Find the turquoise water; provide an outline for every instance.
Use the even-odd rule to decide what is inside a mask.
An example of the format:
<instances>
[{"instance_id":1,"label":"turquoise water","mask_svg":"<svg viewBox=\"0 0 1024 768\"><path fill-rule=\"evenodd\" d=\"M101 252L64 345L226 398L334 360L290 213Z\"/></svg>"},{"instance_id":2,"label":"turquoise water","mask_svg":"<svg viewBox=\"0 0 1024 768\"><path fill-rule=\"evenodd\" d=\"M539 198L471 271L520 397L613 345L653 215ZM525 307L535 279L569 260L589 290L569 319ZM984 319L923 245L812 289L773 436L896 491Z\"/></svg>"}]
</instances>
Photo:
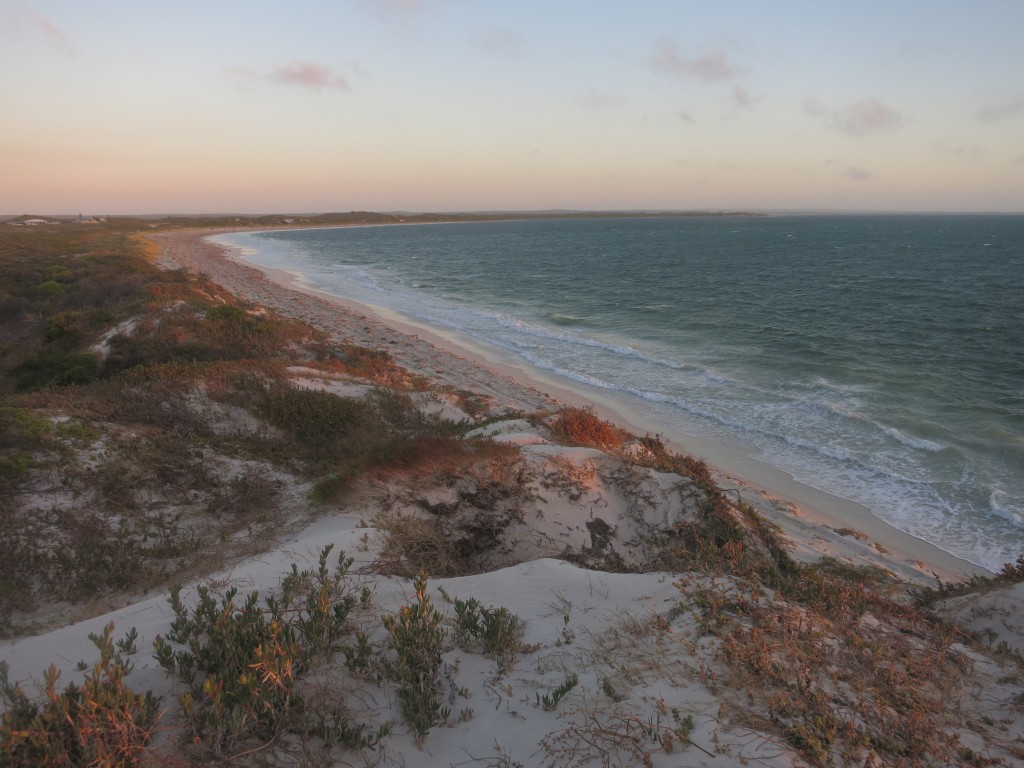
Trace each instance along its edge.
<instances>
[{"instance_id":1,"label":"turquoise water","mask_svg":"<svg viewBox=\"0 0 1024 768\"><path fill-rule=\"evenodd\" d=\"M464 333L505 350L526 362L617 400L671 430L747 446L750 454L817 488L861 503L887 523L992 570L1024 553L1024 216L776 216L751 218L593 219L310 230L224 236L222 240L247 248L253 261L302 273L313 286Z\"/></svg>"}]
</instances>

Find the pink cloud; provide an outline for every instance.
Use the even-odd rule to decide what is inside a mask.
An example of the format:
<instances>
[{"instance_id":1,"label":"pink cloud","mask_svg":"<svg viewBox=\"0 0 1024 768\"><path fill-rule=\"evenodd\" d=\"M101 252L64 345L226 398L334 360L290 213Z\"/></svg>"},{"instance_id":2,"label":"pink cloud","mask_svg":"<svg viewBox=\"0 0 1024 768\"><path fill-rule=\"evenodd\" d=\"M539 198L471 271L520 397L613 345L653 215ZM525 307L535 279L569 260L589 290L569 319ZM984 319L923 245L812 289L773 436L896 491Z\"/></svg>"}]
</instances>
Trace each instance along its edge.
<instances>
[{"instance_id":1,"label":"pink cloud","mask_svg":"<svg viewBox=\"0 0 1024 768\"><path fill-rule=\"evenodd\" d=\"M13 11L10 15L15 26L22 20L30 26L41 32L49 45L53 48L72 58L77 58L77 51L70 38L55 24L46 17L24 3L16 3L13 7Z\"/></svg>"},{"instance_id":2,"label":"pink cloud","mask_svg":"<svg viewBox=\"0 0 1024 768\"><path fill-rule=\"evenodd\" d=\"M275 82L285 85L295 85L318 89L327 88L350 91L351 87L346 77L328 67L313 62L303 61L295 61L282 66L274 70L270 77Z\"/></svg>"},{"instance_id":3,"label":"pink cloud","mask_svg":"<svg viewBox=\"0 0 1024 768\"><path fill-rule=\"evenodd\" d=\"M722 51L717 50L692 58L683 57L675 43L665 38L656 42L657 49L653 62L655 69L676 77L687 78L691 77L709 82L721 81L731 79L738 75L738 71Z\"/></svg>"},{"instance_id":4,"label":"pink cloud","mask_svg":"<svg viewBox=\"0 0 1024 768\"><path fill-rule=\"evenodd\" d=\"M860 137L889 131L900 127L905 121L904 116L898 111L873 98L868 98L855 103L842 110L835 110L823 107L813 100L808 100L804 106L805 113L813 117L824 119L829 126L838 132L855 137Z\"/></svg>"}]
</instances>

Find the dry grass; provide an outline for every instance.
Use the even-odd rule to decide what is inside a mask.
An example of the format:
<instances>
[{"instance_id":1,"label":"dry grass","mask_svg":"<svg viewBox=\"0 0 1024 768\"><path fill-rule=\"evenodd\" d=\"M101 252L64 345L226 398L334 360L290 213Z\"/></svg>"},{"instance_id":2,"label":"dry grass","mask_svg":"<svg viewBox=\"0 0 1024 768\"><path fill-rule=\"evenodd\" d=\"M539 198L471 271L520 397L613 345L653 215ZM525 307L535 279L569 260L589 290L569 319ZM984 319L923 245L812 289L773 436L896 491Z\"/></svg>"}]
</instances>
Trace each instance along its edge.
<instances>
[{"instance_id":1,"label":"dry grass","mask_svg":"<svg viewBox=\"0 0 1024 768\"><path fill-rule=\"evenodd\" d=\"M501 545L503 534L509 525L522 520L524 509L532 497L529 487L530 481L518 452L512 447L484 440L458 446L458 451L435 457L399 477L397 485L412 489L405 504L417 510L415 514L386 512L379 517L376 524L388 534L384 550L375 566L380 572L412 577L422 571L433 577L462 575L480 572L488 567L489 559ZM427 489L445 489L444 499L431 501L426 495L417 495Z\"/></svg>"},{"instance_id":2,"label":"dry grass","mask_svg":"<svg viewBox=\"0 0 1024 768\"><path fill-rule=\"evenodd\" d=\"M553 765L582 767L592 765L617 766L650 766L655 753L682 753L694 746L689 737L693 719L681 714L678 709L669 711L662 702L649 702L645 715L640 715L632 708L615 706L607 707L597 700L586 697L568 713L559 718L570 721L565 727L547 735L541 740L541 746L554 761Z\"/></svg>"},{"instance_id":3,"label":"dry grass","mask_svg":"<svg viewBox=\"0 0 1024 768\"><path fill-rule=\"evenodd\" d=\"M958 765L963 750L956 732L966 716L959 708L969 661L959 642L967 639L953 628L939 625L926 615L890 598L885 589L869 582L855 583L833 572L832 578L786 600L761 593L754 587L718 585L689 591L682 585L705 636L716 640L714 658L723 671L716 684L735 710L759 721L759 729L770 731L814 764L862 765L869 754L878 756L886 766ZM846 599L854 589L861 593L860 599Z\"/></svg>"},{"instance_id":4,"label":"dry grass","mask_svg":"<svg viewBox=\"0 0 1024 768\"><path fill-rule=\"evenodd\" d=\"M345 344L333 351L321 360L321 365L327 370L337 373L342 373L365 380L371 381L385 387L404 389L414 388L423 382L398 365L386 351L371 349L351 344Z\"/></svg>"},{"instance_id":5,"label":"dry grass","mask_svg":"<svg viewBox=\"0 0 1024 768\"><path fill-rule=\"evenodd\" d=\"M591 408L564 408L548 423L551 434L557 439L570 444L603 449L614 449L619 447L630 435L596 416Z\"/></svg>"},{"instance_id":6,"label":"dry grass","mask_svg":"<svg viewBox=\"0 0 1024 768\"><path fill-rule=\"evenodd\" d=\"M377 573L414 578L418 573L424 572L436 579L464 574L464 566L455 550L454 542L435 519L407 516L383 516L376 521L378 526L387 533L387 545L373 565L372 570Z\"/></svg>"}]
</instances>

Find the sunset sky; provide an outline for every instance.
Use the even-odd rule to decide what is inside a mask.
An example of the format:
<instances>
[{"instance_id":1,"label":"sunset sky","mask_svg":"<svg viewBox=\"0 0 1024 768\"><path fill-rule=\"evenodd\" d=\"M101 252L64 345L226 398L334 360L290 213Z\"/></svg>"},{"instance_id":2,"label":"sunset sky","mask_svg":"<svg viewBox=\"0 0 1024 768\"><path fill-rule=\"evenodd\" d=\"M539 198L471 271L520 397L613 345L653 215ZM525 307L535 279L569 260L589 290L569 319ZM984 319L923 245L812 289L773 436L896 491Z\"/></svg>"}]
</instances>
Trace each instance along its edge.
<instances>
[{"instance_id":1,"label":"sunset sky","mask_svg":"<svg viewBox=\"0 0 1024 768\"><path fill-rule=\"evenodd\" d=\"M516 210L569 209L792 209L1024 211L1024 3L1020 0L865 0L854 2L731 0L543 0L243 0L91 0L0 0L0 214Z\"/></svg>"}]
</instances>

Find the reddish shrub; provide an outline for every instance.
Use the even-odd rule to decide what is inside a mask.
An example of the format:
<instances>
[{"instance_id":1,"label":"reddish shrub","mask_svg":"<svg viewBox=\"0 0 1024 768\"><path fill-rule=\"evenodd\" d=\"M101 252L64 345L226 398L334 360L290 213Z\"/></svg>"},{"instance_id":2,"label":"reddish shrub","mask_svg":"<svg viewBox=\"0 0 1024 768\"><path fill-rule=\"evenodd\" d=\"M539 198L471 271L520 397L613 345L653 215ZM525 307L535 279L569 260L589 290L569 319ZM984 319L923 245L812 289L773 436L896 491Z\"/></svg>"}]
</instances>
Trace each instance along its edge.
<instances>
[{"instance_id":1,"label":"reddish shrub","mask_svg":"<svg viewBox=\"0 0 1024 768\"><path fill-rule=\"evenodd\" d=\"M566 408L557 415L550 425L551 432L556 438L579 445L601 448L618 447L623 442L624 433L609 423L598 418L590 408Z\"/></svg>"}]
</instances>

